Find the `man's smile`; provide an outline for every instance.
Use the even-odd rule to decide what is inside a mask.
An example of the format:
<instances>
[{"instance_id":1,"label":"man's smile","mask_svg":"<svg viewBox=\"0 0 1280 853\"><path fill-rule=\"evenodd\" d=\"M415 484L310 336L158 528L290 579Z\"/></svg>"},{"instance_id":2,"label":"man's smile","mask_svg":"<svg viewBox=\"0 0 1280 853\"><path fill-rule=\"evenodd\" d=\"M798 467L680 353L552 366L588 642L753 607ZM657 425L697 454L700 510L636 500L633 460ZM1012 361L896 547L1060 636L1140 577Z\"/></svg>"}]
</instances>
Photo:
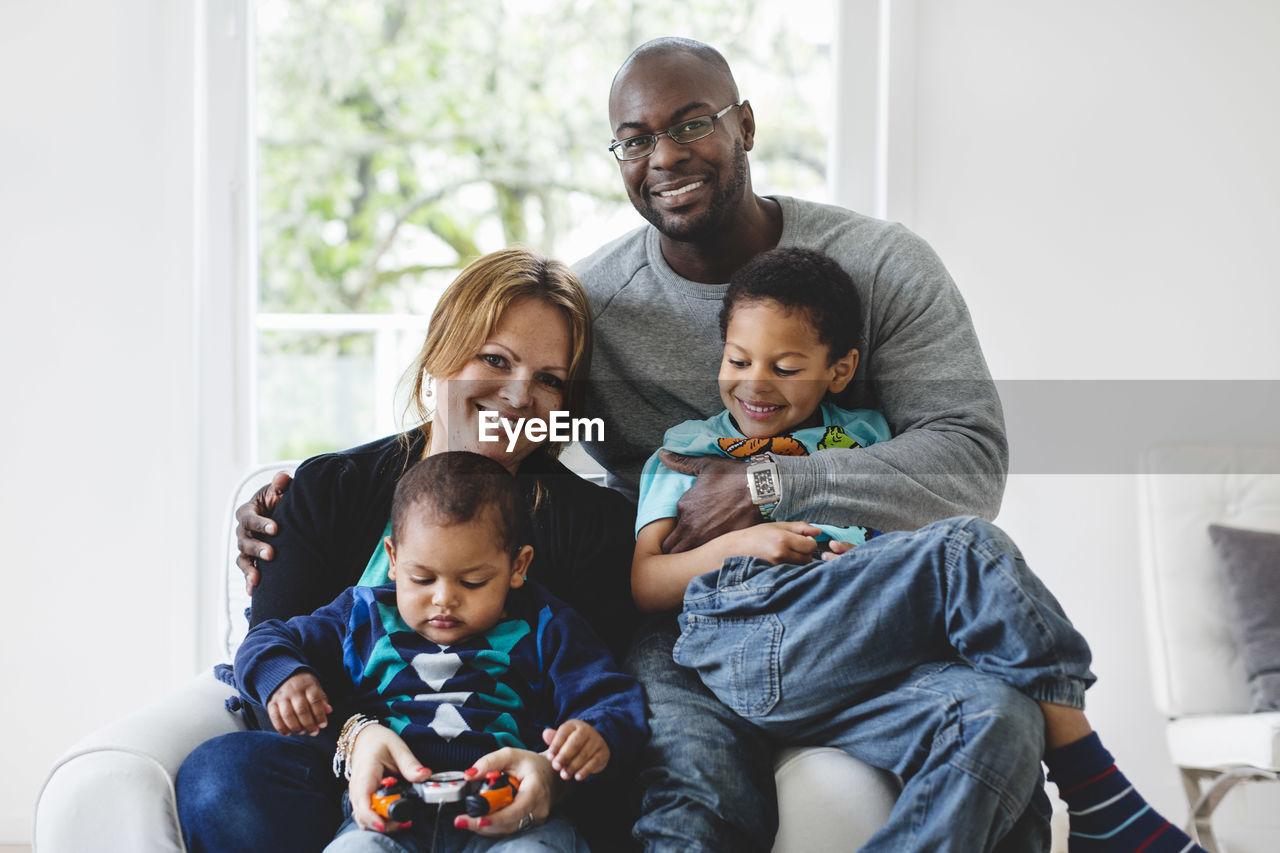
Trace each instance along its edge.
<instances>
[{"instance_id":1,"label":"man's smile","mask_svg":"<svg viewBox=\"0 0 1280 853\"><path fill-rule=\"evenodd\" d=\"M700 179L679 186L655 191L654 195L664 199L671 199L678 198L701 187L705 184L705 180Z\"/></svg>"}]
</instances>

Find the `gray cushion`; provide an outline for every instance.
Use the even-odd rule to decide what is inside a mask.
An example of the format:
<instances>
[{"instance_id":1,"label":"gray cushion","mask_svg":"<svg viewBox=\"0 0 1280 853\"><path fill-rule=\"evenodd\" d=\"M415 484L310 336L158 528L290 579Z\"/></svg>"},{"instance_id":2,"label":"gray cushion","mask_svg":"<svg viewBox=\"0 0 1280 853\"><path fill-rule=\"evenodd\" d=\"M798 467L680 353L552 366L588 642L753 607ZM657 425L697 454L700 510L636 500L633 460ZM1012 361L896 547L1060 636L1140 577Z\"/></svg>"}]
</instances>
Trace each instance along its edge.
<instances>
[{"instance_id":1,"label":"gray cushion","mask_svg":"<svg viewBox=\"0 0 1280 853\"><path fill-rule=\"evenodd\" d=\"M1231 630L1237 642L1249 681L1253 712L1280 710L1280 533L1268 532L1210 525L1209 535L1218 554L1226 588Z\"/></svg>"}]
</instances>

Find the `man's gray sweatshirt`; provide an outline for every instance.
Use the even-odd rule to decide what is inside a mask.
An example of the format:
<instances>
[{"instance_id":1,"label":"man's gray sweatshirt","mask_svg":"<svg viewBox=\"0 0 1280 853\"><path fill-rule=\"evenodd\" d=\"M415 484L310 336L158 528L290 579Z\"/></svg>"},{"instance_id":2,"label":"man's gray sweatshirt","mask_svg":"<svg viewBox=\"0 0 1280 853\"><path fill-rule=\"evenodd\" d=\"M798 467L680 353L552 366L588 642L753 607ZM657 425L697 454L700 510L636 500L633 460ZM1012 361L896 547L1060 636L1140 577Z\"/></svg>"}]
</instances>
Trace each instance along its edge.
<instances>
[{"instance_id":1,"label":"man's gray sweatshirt","mask_svg":"<svg viewBox=\"0 0 1280 853\"><path fill-rule=\"evenodd\" d=\"M854 453L833 448L807 457L778 457L784 489L778 516L839 525L864 524L883 531L914 528L940 518L966 514L994 517L999 508L1009 459L1002 410L965 303L941 261L926 242L899 224L881 221L834 206L777 196L784 222L779 245L819 249L836 259L852 277L863 305L861 358L853 382L834 402L843 407L876 409L885 415L895 438ZM722 351L718 317L727 284L701 284L678 276L663 259L658 231L648 224L607 245L575 265L592 301L595 337L587 415L604 419L604 441L587 443L587 451L609 471L609 483L635 499L640 467L660 443L666 429L685 420L708 418L723 408L715 382Z\"/></svg>"}]
</instances>

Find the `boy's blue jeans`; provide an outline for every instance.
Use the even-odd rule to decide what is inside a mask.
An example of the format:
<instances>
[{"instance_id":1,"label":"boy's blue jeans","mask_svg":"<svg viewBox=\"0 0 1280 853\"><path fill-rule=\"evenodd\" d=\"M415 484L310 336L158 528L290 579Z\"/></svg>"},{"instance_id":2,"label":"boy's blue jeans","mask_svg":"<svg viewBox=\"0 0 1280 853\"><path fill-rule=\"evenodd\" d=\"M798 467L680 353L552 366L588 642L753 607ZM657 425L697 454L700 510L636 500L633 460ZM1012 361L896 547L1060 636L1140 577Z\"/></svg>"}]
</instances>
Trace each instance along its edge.
<instances>
[{"instance_id":1,"label":"boy's blue jeans","mask_svg":"<svg viewBox=\"0 0 1280 853\"><path fill-rule=\"evenodd\" d=\"M695 668L711 690L701 694L643 649L662 645L652 634L637 647L633 665L644 675L654 726L646 782L644 813L636 833L654 849L680 849L661 838L667 830L697 841L698 849L738 849L740 831L764 839L749 849L767 849L776 824L768 744L777 743L829 744L904 778L904 788L889 821L863 850L1047 851L1049 807L1042 789L1043 718L1032 697L1079 706L1090 681L1088 647L1003 533L980 519L952 519L916 531L878 537L835 560L806 566L774 566L746 557L691 582L680 619L684 631L672 651L677 661Z\"/></svg>"},{"instance_id":2,"label":"boy's blue jeans","mask_svg":"<svg viewBox=\"0 0 1280 853\"><path fill-rule=\"evenodd\" d=\"M961 658L978 671L997 677L1036 700L1083 708L1085 688L1094 681L1089 647L1052 595L1026 565L1013 542L998 527L980 519L965 516L878 537L831 561L803 565L775 565L747 556L726 560L721 569L694 579L688 586L679 620L683 632L673 648L677 663L696 669L704 683L732 709L774 735L793 739L815 722L882 693L884 682L900 679L919 665Z\"/></svg>"}]
</instances>

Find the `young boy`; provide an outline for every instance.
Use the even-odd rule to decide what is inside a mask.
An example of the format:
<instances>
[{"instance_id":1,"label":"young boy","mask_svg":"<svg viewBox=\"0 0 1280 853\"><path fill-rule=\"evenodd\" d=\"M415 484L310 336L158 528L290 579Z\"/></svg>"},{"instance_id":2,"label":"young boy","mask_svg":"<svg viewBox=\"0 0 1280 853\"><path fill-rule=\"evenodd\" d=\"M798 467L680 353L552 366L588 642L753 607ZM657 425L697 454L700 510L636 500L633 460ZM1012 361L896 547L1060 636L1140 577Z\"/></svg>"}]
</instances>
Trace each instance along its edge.
<instances>
[{"instance_id":1,"label":"young boy","mask_svg":"<svg viewBox=\"0 0 1280 853\"><path fill-rule=\"evenodd\" d=\"M636 681L618 671L609 653L578 614L525 577L533 549L515 540L520 497L513 477L498 464L473 453L452 452L431 455L411 468L398 482L392 503L391 534L385 541L393 585L351 588L312 615L264 622L251 630L236 655L235 671L242 693L265 708L272 727L282 735L317 734L330 716L366 715L395 729L422 763L436 770L463 770L490 752L507 746L539 752L548 743L548 760L564 779L582 780L633 758L646 735L642 694ZM484 838L468 831L468 819L459 815L454 826L407 826L389 836L358 827L348 802L348 818L327 850L387 850L394 839L402 850L579 849L582 841L564 817L502 839ZM354 739L350 723L338 741L339 762Z\"/></svg>"},{"instance_id":2,"label":"young boy","mask_svg":"<svg viewBox=\"0 0 1280 853\"><path fill-rule=\"evenodd\" d=\"M674 525L677 501L693 478L665 468L655 453L642 474L632 579L637 605L650 611L682 607L675 661L695 669L712 693L741 716L782 740L837 745L868 762L912 777L928 759L892 765L885 758L896 750L948 748L928 742L927 719L912 712L922 703L944 703L945 697L921 689L913 674L932 663L996 676L1036 700L1043 714L1050 776L1071 810L1071 851L1184 851L1201 849L1147 805L1120 774L1083 715L1084 690L1093 682L1088 646L1006 536L991 524L976 518L949 519L915 531L879 534L859 528L770 519L767 505L762 509L768 522L733 531L684 553L662 554L661 543ZM745 460L765 453L801 455L832 447L854 450L889 438L888 426L876 412L842 410L823 399L844 389L856 370L861 313L854 285L839 264L817 251L789 248L766 252L734 274L719 318L725 346L718 379L726 412L705 421L689 421L668 431L663 448L692 456L717 454Z\"/></svg>"}]
</instances>

